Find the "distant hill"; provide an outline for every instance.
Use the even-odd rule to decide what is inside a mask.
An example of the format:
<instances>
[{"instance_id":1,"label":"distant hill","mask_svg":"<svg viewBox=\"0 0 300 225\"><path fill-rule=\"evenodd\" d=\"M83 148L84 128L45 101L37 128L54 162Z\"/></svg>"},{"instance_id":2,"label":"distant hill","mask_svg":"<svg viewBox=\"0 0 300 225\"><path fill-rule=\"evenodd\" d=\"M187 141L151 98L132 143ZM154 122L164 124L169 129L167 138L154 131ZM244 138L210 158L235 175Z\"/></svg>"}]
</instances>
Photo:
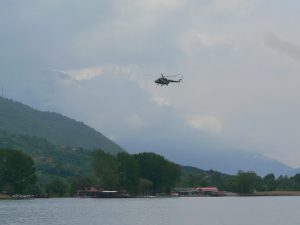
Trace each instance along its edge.
<instances>
[{"instance_id":1,"label":"distant hill","mask_svg":"<svg viewBox=\"0 0 300 225\"><path fill-rule=\"evenodd\" d=\"M88 151L81 149L76 149L68 147L59 147L42 138L26 135L21 135L9 134L8 132L0 130L0 149L14 149L22 151L32 157L35 163L37 177L40 183L47 183L55 178L61 178L67 180L71 178L86 177L94 176L91 164L92 151ZM230 180L233 176L216 171L211 170L207 171L188 166L181 166L182 175L180 180L177 184L178 187L187 187L206 186L217 185L221 190L224 186L224 181Z\"/></svg>"},{"instance_id":2,"label":"distant hill","mask_svg":"<svg viewBox=\"0 0 300 225\"><path fill-rule=\"evenodd\" d=\"M189 187L210 186L216 186L220 189L222 190L231 189L230 184L231 186L234 182L234 176L222 173L217 171L211 170L204 170L189 166L181 166L181 180L177 183L176 187Z\"/></svg>"},{"instance_id":3,"label":"distant hill","mask_svg":"<svg viewBox=\"0 0 300 225\"><path fill-rule=\"evenodd\" d=\"M209 178L213 179L217 177L227 178L228 179L233 177L233 175L226 174L218 171L212 170L203 170L196 167L188 166L181 166L181 171L183 176L198 176L207 180L207 178ZM200 181L202 180L200 179L199 179Z\"/></svg>"},{"instance_id":4,"label":"distant hill","mask_svg":"<svg viewBox=\"0 0 300 225\"><path fill-rule=\"evenodd\" d=\"M293 176L297 174L300 174L300 168L297 168L295 169L288 174L289 176Z\"/></svg>"},{"instance_id":5,"label":"distant hill","mask_svg":"<svg viewBox=\"0 0 300 225\"><path fill-rule=\"evenodd\" d=\"M153 151L153 149L158 153L163 155L171 161L183 165L188 165L203 169L204 170L215 170L232 175L237 174L238 170L247 171L255 171L258 175L263 176L273 172L276 176L285 175L290 175L294 169L281 162L264 156L260 154L241 150L228 148L225 146L220 145L213 146L213 144L207 144L207 140L204 138L192 137L185 137L185 140L181 139L178 134L179 139L169 140L148 140L142 136L138 136L132 139L120 140L120 143L127 149L132 152L137 152L141 149L144 151Z\"/></svg>"},{"instance_id":6,"label":"distant hill","mask_svg":"<svg viewBox=\"0 0 300 225\"><path fill-rule=\"evenodd\" d=\"M93 149L100 148L105 151L114 154L118 152L124 151L121 147L94 129L82 123L56 113L50 112L44 112L36 110L24 104L0 97L0 119L1 129L12 134L26 135L35 136L47 139L47 140L55 145L62 146L66 146L78 148Z\"/></svg>"}]
</instances>

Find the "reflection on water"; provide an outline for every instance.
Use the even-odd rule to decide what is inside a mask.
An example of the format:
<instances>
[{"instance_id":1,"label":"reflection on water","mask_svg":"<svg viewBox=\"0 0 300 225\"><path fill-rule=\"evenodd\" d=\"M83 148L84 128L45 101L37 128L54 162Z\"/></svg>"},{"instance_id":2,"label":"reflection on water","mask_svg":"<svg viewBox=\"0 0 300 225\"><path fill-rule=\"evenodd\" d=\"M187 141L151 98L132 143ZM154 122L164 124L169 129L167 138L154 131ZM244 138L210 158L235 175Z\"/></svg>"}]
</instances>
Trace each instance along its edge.
<instances>
[{"instance_id":1,"label":"reflection on water","mask_svg":"<svg viewBox=\"0 0 300 225\"><path fill-rule=\"evenodd\" d=\"M222 197L216 198L208 197L196 198L165 198L143 199L83 199L77 198L24 200L6 201L0 201L0 224L3 225L200 225L299 225L300 197Z\"/></svg>"}]
</instances>

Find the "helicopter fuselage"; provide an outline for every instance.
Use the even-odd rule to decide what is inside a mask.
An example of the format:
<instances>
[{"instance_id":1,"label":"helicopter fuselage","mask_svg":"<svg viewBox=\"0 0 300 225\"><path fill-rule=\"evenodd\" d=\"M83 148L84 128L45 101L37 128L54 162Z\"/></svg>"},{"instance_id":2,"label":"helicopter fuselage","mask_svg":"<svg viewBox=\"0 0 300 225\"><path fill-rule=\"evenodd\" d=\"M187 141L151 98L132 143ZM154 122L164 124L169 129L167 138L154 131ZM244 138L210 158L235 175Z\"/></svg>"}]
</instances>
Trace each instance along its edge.
<instances>
[{"instance_id":1,"label":"helicopter fuselage","mask_svg":"<svg viewBox=\"0 0 300 225\"><path fill-rule=\"evenodd\" d=\"M171 82L177 83L181 82L182 79L177 80L173 80L165 78L166 77L162 77L157 79L156 78L155 83L157 83L157 85L162 85L160 86L167 85Z\"/></svg>"}]
</instances>

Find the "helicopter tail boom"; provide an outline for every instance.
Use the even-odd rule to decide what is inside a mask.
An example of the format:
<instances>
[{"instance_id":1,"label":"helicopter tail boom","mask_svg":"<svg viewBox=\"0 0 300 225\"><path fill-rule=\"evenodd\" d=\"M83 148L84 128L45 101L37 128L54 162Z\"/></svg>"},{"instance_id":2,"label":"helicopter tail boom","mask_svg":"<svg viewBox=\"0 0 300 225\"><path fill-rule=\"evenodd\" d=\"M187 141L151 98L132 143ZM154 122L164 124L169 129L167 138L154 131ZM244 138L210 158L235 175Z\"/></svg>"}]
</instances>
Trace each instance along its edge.
<instances>
[{"instance_id":1,"label":"helicopter tail boom","mask_svg":"<svg viewBox=\"0 0 300 225\"><path fill-rule=\"evenodd\" d=\"M180 83L182 80L182 78L178 80L167 80L170 82Z\"/></svg>"}]
</instances>

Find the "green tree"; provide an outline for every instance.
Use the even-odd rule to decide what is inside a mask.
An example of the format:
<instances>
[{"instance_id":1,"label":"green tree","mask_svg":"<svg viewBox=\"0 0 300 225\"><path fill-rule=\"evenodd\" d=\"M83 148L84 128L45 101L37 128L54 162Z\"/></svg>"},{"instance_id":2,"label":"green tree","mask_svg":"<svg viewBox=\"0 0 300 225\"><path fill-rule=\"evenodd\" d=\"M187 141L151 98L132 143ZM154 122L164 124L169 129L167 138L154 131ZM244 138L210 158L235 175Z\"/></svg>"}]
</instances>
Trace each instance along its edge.
<instances>
[{"instance_id":1,"label":"green tree","mask_svg":"<svg viewBox=\"0 0 300 225\"><path fill-rule=\"evenodd\" d=\"M130 193L134 194L138 192L139 178L139 165L137 160L131 155L127 153L121 153L117 154L118 165L118 169L119 181L120 187L125 189Z\"/></svg>"},{"instance_id":2,"label":"green tree","mask_svg":"<svg viewBox=\"0 0 300 225\"><path fill-rule=\"evenodd\" d=\"M180 170L179 166L175 164L170 162L163 157L154 153L140 153L133 156L138 161L140 170L140 177L152 181L152 189L154 193L161 192L169 192L171 189L180 178Z\"/></svg>"},{"instance_id":3,"label":"green tree","mask_svg":"<svg viewBox=\"0 0 300 225\"><path fill-rule=\"evenodd\" d=\"M31 157L25 154L20 151L9 149L0 149L0 190L4 187L11 187L8 189L15 193L23 193L28 185L34 184L36 181L35 170L34 163Z\"/></svg>"},{"instance_id":4,"label":"green tree","mask_svg":"<svg viewBox=\"0 0 300 225\"><path fill-rule=\"evenodd\" d=\"M117 188L119 184L118 169L118 162L116 157L105 152L101 150L96 150L93 155L92 165L95 173L98 179L99 179L99 183L103 188L110 189L115 189Z\"/></svg>"},{"instance_id":5,"label":"green tree","mask_svg":"<svg viewBox=\"0 0 300 225\"><path fill-rule=\"evenodd\" d=\"M61 197L66 195L67 191L67 186L62 180L57 178L50 182L51 183L46 184L46 193L50 195L51 196Z\"/></svg>"},{"instance_id":6,"label":"green tree","mask_svg":"<svg viewBox=\"0 0 300 225\"><path fill-rule=\"evenodd\" d=\"M94 185L94 181L91 178L87 177L81 177L79 178L73 178L73 179L69 181L69 189L68 191L71 196L75 195L75 193L79 190L83 190L88 187L90 187Z\"/></svg>"},{"instance_id":7,"label":"green tree","mask_svg":"<svg viewBox=\"0 0 300 225\"><path fill-rule=\"evenodd\" d=\"M42 186L39 184L31 184L27 186L24 192L27 194L34 195L41 195L42 193Z\"/></svg>"},{"instance_id":8,"label":"green tree","mask_svg":"<svg viewBox=\"0 0 300 225\"><path fill-rule=\"evenodd\" d=\"M289 178L288 176L279 176L277 180L276 179L277 187L276 189L282 191L294 191L298 190L298 185L295 179L294 178L294 177Z\"/></svg>"},{"instance_id":9,"label":"green tree","mask_svg":"<svg viewBox=\"0 0 300 225\"><path fill-rule=\"evenodd\" d=\"M143 194L141 195L146 196L152 194L152 182L150 180L142 178L139 179L138 189L138 193Z\"/></svg>"},{"instance_id":10,"label":"green tree","mask_svg":"<svg viewBox=\"0 0 300 225\"><path fill-rule=\"evenodd\" d=\"M163 172L163 187L166 192L170 193L171 191L171 190L179 180L180 179L181 171L180 166L179 166L176 164L166 160L165 163L165 168Z\"/></svg>"},{"instance_id":11,"label":"green tree","mask_svg":"<svg viewBox=\"0 0 300 225\"><path fill-rule=\"evenodd\" d=\"M257 176L255 172L247 172L239 171L237 177L237 189L239 193L246 194L252 194L255 190L259 181L259 177Z\"/></svg>"},{"instance_id":12,"label":"green tree","mask_svg":"<svg viewBox=\"0 0 300 225\"><path fill-rule=\"evenodd\" d=\"M219 188L223 188L224 184L223 183L222 177L220 173L215 171L210 171L212 172L211 179L211 183L212 185L217 187Z\"/></svg>"},{"instance_id":13,"label":"green tree","mask_svg":"<svg viewBox=\"0 0 300 225\"><path fill-rule=\"evenodd\" d=\"M300 173L296 174L293 178L295 182L295 184L296 182L298 186L298 190L300 190L300 174L298 174Z\"/></svg>"},{"instance_id":14,"label":"green tree","mask_svg":"<svg viewBox=\"0 0 300 225\"><path fill-rule=\"evenodd\" d=\"M231 176L227 178L224 181L223 190L234 192L238 192L238 180L236 176Z\"/></svg>"},{"instance_id":15,"label":"green tree","mask_svg":"<svg viewBox=\"0 0 300 225\"><path fill-rule=\"evenodd\" d=\"M276 179L274 175L275 174L269 173L271 174L268 174L262 178L262 185L263 185L265 190L268 191L272 191L276 190Z\"/></svg>"}]
</instances>

